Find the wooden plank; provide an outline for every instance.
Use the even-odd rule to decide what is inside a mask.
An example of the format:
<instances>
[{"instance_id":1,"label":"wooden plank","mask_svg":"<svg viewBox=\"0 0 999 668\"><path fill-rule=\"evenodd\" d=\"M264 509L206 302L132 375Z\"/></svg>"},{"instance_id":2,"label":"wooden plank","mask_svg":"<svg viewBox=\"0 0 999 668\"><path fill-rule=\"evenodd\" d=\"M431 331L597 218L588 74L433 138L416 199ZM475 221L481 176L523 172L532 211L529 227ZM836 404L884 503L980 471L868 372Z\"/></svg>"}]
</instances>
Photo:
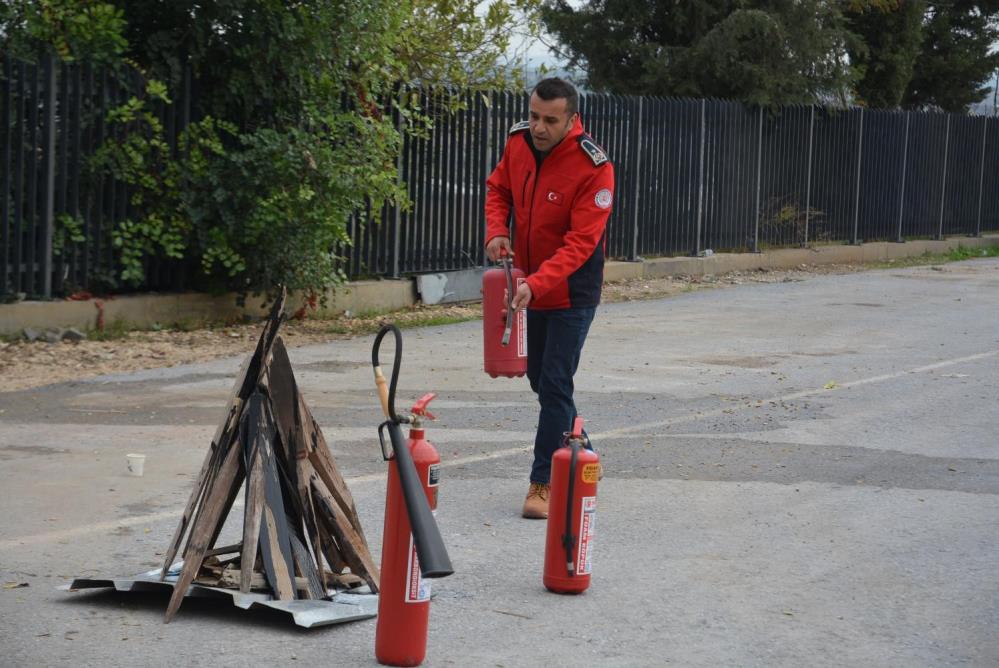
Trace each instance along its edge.
<instances>
[{"instance_id":1,"label":"wooden plank","mask_svg":"<svg viewBox=\"0 0 999 668\"><path fill-rule=\"evenodd\" d=\"M222 519L217 525L208 544L209 548L213 548L216 544L220 534L224 526L226 518L228 517L236 499L238 497L241 485L237 485L230 488L228 497L225 501L221 517ZM241 450L241 445L237 442L232 446L234 449Z\"/></svg>"},{"instance_id":2,"label":"wooden plank","mask_svg":"<svg viewBox=\"0 0 999 668\"><path fill-rule=\"evenodd\" d=\"M264 428L258 430L257 438L264 481L264 504L260 543L265 573L270 581L276 597L280 600L289 600L295 597L294 587L291 582L293 575L293 559L281 480L272 444L275 433L273 422L269 415L263 415L265 399L262 394L254 393L248 405L248 410L252 412L259 410L265 423Z\"/></svg>"},{"instance_id":3,"label":"wooden plank","mask_svg":"<svg viewBox=\"0 0 999 668\"><path fill-rule=\"evenodd\" d=\"M205 557L206 559L210 557L231 554L240 554L241 552L242 544L232 544L234 545L229 545L218 548L213 548L205 553Z\"/></svg>"},{"instance_id":4,"label":"wooden plank","mask_svg":"<svg viewBox=\"0 0 999 668\"><path fill-rule=\"evenodd\" d=\"M317 504L321 521L327 522L327 528L336 540L341 554L353 573L364 578L374 592L378 592L379 582L379 573L369 553L364 539L355 531L346 515L330 492L325 487L319 477L314 477L311 482L313 491L313 497Z\"/></svg>"},{"instance_id":5,"label":"wooden plank","mask_svg":"<svg viewBox=\"0 0 999 668\"><path fill-rule=\"evenodd\" d=\"M261 527L264 498L264 479L259 438L266 426L259 423L263 419L256 393L251 399L241 425L241 440L243 444L244 467L247 472L246 493L243 530L241 570L242 578L239 584L240 591L248 592L251 586L250 577L258 551L258 545Z\"/></svg>"},{"instance_id":6,"label":"wooden plank","mask_svg":"<svg viewBox=\"0 0 999 668\"><path fill-rule=\"evenodd\" d=\"M292 582L293 570L286 555L280 540L282 535L279 522L271 507L265 505L263 513L263 521L261 533L261 552L263 559L266 577L271 586L273 594L278 600L291 600L295 598L294 588Z\"/></svg>"},{"instance_id":7,"label":"wooden plank","mask_svg":"<svg viewBox=\"0 0 999 668\"><path fill-rule=\"evenodd\" d=\"M335 540L327 527L327 522L320 520L318 514L316 516L316 526L319 536L319 548L331 570L333 575L340 574L344 569L348 567L340 552Z\"/></svg>"},{"instance_id":8,"label":"wooden plank","mask_svg":"<svg viewBox=\"0 0 999 668\"><path fill-rule=\"evenodd\" d=\"M273 305L262 332L238 396L245 398L249 396L256 387L266 369L266 363L270 355L272 346L284 317L283 309L286 297L286 290L282 287L281 292Z\"/></svg>"},{"instance_id":9,"label":"wooden plank","mask_svg":"<svg viewBox=\"0 0 999 668\"><path fill-rule=\"evenodd\" d=\"M272 412L282 442L285 446L284 456L290 461L295 455L293 445L295 443L294 434L299 423L298 408L299 393L288 354L281 337L277 336L274 342L267 370Z\"/></svg>"},{"instance_id":10,"label":"wooden plank","mask_svg":"<svg viewBox=\"0 0 999 668\"><path fill-rule=\"evenodd\" d=\"M220 575L217 586L228 588L235 588L238 584L242 577L242 572L236 568L226 568ZM251 590L262 591L269 590L269 585L263 574L255 571L250 574ZM293 584L297 591L308 592L309 584L306 578L302 577L294 577Z\"/></svg>"},{"instance_id":11,"label":"wooden plank","mask_svg":"<svg viewBox=\"0 0 999 668\"><path fill-rule=\"evenodd\" d=\"M351 573L347 573L343 574L328 574L325 581L328 587L347 588L354 588L364 584L364 580L360 577Z\"/></svg>"},{"instance_id":12,"label":"wooden plank","mask_svg":"<svg viewBox=\"0 0 999 668\"><path fill-rule=\"evenodd\" d=\"M305 591L308 598L316 600L327 598L325 587L311 555L309 551L301 540L294 533L290 537L295 562L297 569L297 573L304 577L308 585Z\"/></svg>"},{"instance_id":13,"label":"wooden plank","mask_svg":"<svg viewBox=\"0 0 999 668\"><path fill-rule=\"evenodd\" d=\"M228 568L222 572L219 586L227 588L236 588L241 586L244 576L250 584L250 590L269 590L270 587L262 573L256 572L245 569Z\"/></svg>"},{"instance_id":14,"label":"wooden plank","mask_svg":"<svg viewBox=\"0 0 999 668\"><path fill-rule=\"evenodd\" d=\"M305 531L313 550L313 562L317 570L318 577L321 582L325 582L325 569L323 561L318 524L313 503L309 481L315 473L311 465L307 459L297 459L297 475L298 493L302 508L302 515Z\"/></svg>"},{"instance_id":15,"label":"wooden plank","mask_svg":"<svg viewBox=\"0 0 999 668\"><path fill-rule=\"evenodd\" d=\"M190 538L184 552L184 563L166 612L164 621L168 623L179 608L189 586L195 577L210 546L209 542L217 525L224 520L225 503L234 487L238 490L243 478L243 471L239 448L230 448L222 464L214 487L208 491L203 506L204 512L199 514L192 527Z\"/></svg>"}]
</instances>

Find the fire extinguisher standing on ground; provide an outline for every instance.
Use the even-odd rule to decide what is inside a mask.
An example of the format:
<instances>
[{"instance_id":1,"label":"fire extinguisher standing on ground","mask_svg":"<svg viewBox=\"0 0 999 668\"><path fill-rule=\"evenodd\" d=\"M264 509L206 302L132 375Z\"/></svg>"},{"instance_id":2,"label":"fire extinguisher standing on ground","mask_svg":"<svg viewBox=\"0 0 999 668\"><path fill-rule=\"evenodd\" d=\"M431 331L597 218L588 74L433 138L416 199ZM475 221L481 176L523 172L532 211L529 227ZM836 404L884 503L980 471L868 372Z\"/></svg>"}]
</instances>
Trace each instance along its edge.
<instances>
[{"instance_id":1,"label":"fire extinguisher standing on ground","mask_svg":"<svg viewBox=\"0 0 999 668\"><path fill-rule=\"evenodd\" d=\"M382 664L397 666L418 666L426 656L431 587L428 579L449 576L453 569L434 517L439 480L440 457L433 445L425 439L422 421L435 418L426 409L436 394L425 394L412 408L409 417L395 414L394 400L401 357L401 333L394 325L386 325L377 335L372 353L372 362L383 408L388 420L378 427L383 456L389 462L375 646L376 658ZM395 359L390 384L386 383L378 361L378 352L382 338L389 332L394 332L396 341ZM408 442L403 440L401 425L407 422L411 428ZM393 453L389 453L385 437L387 429Z\"/></svg>"},{"instance_id":2,"label":"fire extinguisher standing on ground","mask_svg":"<svg viewBox=\"0 0 999 668\"><path fill-rule=\"evenodd\" d=\"M583 434L583 418L577 417L574 421L572 432L565 435L564 444L553 454L550 481L551 487L547 527L543 583L546 588L554 593L577 594L589 588L592 572L592 554L596 513L597 485L600 475L600 466L598 453L585 448L586 438Z\"/></svg>"},{"instance_id":3,"label":"fire extinguisher standing on ground","mask_svg":"<svg viewBox=\"0 0 999 668\"><path fill-rule=\"evenodd\" d=\"M502 267L494 267L484 272L482 289L483 306L484 370L493 378L498 376L515 377L526 375L527 366L526 311L514 311L511 306L516 289L526 279L523 271L512 266L512 260L504 250L500 260Z\"/></svg>"}]
</instances>

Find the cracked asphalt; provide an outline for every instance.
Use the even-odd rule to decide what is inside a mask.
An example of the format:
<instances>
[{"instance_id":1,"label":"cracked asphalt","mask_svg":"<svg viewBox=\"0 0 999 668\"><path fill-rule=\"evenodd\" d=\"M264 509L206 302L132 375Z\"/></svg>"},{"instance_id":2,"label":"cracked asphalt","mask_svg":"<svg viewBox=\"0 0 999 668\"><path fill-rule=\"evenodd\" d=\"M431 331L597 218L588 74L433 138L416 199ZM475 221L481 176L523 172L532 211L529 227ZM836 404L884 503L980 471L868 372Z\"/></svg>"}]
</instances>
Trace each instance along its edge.
<instances>
[{"instance_id":1,"label":"cracked asphalt","mask_svg":"<svg viewBox=\"0 0 999 668\"><path fill-rule=\"evenodd\" d=\"M481 330L477 322L406 331L398 404L435 389L438 421L427 428L444 462L438 517L456 569L455 576L434 582L428 666L801 666L996 666L999 658L999 260L987 259L930 267L820 276L797 282L749 285L600 307L577 376L577 403L606 468L600 487L593 584L581 597L549 595L541 584L545 523L520 520L537 409L525 379L491 379L481 372ZM158 566L230 392L241 357L187 366L92 379L0 395L0 583L29 585L0 589L0 664L13 666L86 665L219 666L257 664L373 665L374 619L304 632L277 614L248 613L219 602L187 601L171 624L163 626L164 596L55 590L74 576L129 575ZM374 430L381 418L369 371L371 336L290 350L298 382L351 486L372 550L380 555L385 476ZM146 453L145 477L126 476L125 453ZM236 507L221 540L239 535L241 518Z\"/></svg>"}]
</instances>

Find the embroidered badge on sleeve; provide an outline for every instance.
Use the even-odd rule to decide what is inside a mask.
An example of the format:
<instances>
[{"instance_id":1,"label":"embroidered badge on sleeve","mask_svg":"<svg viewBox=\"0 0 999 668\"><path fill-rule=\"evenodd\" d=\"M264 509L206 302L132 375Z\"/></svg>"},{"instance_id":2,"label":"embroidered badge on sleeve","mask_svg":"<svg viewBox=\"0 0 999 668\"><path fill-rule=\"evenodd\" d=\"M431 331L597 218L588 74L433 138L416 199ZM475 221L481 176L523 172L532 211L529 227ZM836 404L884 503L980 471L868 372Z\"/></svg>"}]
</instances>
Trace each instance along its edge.
<instances>
[{"instance_id":1,"label":"embroidered badge on sleeve","mask_svg":"<svg viewBox=\"0 0 999 668\"><path fill-rule=\"evenodd\" d=\"M612 203L612 192L608 189L605 188L598 191L595 196L595 202L596 206L602 209L609 209Z\"/></svg>"}]
</instances>

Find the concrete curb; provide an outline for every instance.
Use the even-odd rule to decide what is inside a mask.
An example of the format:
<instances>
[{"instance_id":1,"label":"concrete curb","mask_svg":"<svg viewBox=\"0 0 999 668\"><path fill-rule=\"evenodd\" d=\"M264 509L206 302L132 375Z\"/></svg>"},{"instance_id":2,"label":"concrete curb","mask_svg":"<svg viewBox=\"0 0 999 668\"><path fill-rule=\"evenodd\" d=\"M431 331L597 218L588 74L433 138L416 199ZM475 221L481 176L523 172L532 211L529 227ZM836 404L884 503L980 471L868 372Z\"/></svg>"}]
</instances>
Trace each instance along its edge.
<instances>
[{"instance_id":1,"label":"concrete curb","mask_svg":"<svg viewBox=\"0 0 999 668\"><path fill-rule=\"evenodd\" d=\"M698 276L759 269L785 269L800 265L843 264L881 261L921 255L927 252L940 253L959 247L985 247L999 244L999 233L977 237L954 237L941 240L908 241L903 243L876 242L857 245L830 245L811 248L771 250L760 253L721 253L706 257L677 257L646 259L638 262L607 262L604 273L604 282L678 275ZM105 324L121 321L132 327L147 328L157 323L167 326L188 321L223 320L264 315L265 311L261 298L248 299L245 307L238 307L233 293L215 296L198 293L125 296L103 300ZM349 312L359 314L392 311L415 304L418 300L415 277L397 280L352 281L336 292L327 294L327 305L319 311L319 315L328 316ZM28 327L40 330L65 327L90 328L95 325L98 310L94 300L82 301L25 302L0 305L0 334L13 335ZM301 295L291 294L288 299L290 313L305 302Z\"/></svg>"},{"instance_id":2,"label":"concrete curb","mask_svg":"<svg viewBox=\"0 0 999 668\"><path fill-rule=\"evenodd\" d=\"M858 245L831 245L808 248L771 250L758 253L731 253L717 254L707 257L677 257L646 259L639 262L611 262L606 265L604 273L605 282L642 278L683 275L700 276L738 271L750 271L758 269L789 269L800 265L849 264L884 261L922 255L926 253L942 253L960 247L985 247L999 244L999 233L977 237L954 237L941 240L929 240L909 241L903 243L875 242Z\"/></svg>"}]
</instances>

